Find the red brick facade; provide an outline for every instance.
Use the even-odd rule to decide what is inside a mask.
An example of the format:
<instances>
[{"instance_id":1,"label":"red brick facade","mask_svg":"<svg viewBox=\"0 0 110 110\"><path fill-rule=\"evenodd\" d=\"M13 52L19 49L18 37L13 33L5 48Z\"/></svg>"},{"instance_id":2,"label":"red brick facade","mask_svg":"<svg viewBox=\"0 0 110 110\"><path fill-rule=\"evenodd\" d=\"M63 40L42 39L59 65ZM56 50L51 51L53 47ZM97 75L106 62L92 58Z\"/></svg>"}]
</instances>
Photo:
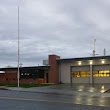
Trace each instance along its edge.
<instances>
[{"instance_id":1,"label":"red brick facade","mask_svg":"<svg viewBox=\"0 0 110 110\"><path fill-rule=\"evenodd\" d=\"M5 73L1 73L0 76L0 83L13 84L17 84L18 80L17 79L17 71L15 70L6 70ZM40 84L45 83L45 79L43 78L39 78L35 79L20 79L20 84L32 84L30 83L35 84Z\"/></svg>"},{"instance_id":2,"label":"red brick facade","mask_svg":"<svg viewBox=\"0 0 110 110\"><path fill-rule=\"evenodd\" d=\"M52 83L56 84L59 83L58 67L57 60L58 59L60 59L60 57L56 55L49 55L49 59L48 57L49 62L49 66L47 67L45 67L45 72L43 73L45 73L44 77L40 78L41 77L37 78L33 79L34 78L23 78L25 79L21 78L20 79L20 84L32 84L30 83L35 84L48 83ZM17 84L17 67L16 69L14 68L8 68L8 69L6 68L2 69L6 72L4 73L0 73L0 83L16 84ZM44 69L43 67L42 69Z\"/></svg>"},{"instance_id":3,"label":"red brick facade","mask_svg":"<svg viewBox=\"0 0 110 110\"><path fill-rule=\"evenodd\" d=\"M55 84L59 83L58 67L57 60L58 59L60 59L60 57L56 55L49 55L49 59L48 57L49 61L50 69L49 67L48 77L49 81L47 82L51 83L55 83Z\"/></svg>"}]
</instances>

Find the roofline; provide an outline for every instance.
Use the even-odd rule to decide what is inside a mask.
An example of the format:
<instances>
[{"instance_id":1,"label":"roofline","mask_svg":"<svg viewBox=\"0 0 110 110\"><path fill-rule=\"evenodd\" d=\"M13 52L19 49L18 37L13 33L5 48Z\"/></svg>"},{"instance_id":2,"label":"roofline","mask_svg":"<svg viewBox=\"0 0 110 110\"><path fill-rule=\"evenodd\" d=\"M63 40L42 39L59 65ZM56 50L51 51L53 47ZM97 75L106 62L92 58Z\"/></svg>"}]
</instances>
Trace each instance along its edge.
<instances>
[{"instance_id":1,"label":"roofline","mask_svg":"<svg viewBox=\"0 0 110 110\"><path fill-rule=\"evenodd\" d=\"M26 68L24 69L29 68L42 68L51 67L49 65L47 66L34 66L24 67L20 67L20 69L23 69ZM17 67L11 67L7 68L8 67L4 68L0 68L0 70L9 69L14 69L15 70L19 68Z\"/></svg>"},{"instance_id":2,"label":"roofline","mask_svg":"<svg viewBox=\"0 0 110 110\"><path fill-rule=\"evenodd\" d=\"M73 58L62 59L58 59L57 62L65 62L73 60L74 61L87 60L102 59L110 59L110 55L106 56L101 56L89 57L85 57Z\"/></svg>"}]
</instances>

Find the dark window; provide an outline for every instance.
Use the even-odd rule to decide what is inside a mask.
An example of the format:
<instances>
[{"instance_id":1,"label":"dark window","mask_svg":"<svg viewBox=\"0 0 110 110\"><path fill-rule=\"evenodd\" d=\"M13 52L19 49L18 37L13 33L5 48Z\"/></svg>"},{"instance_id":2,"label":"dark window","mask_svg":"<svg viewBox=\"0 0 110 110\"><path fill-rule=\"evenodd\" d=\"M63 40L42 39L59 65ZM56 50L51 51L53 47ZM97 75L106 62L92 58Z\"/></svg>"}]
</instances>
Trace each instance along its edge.
<instances>
[{"instance_id":1,"label":"dark window","mask_svg":"<svg viewBox=\"0 0 110 110\"><path fill-rule=\"evenodd\" d=\"M21 80L22 79L26 79L30 78L34 79L39 78L44 78L44 70L40 69L23 69L25 70L21 70L20 75Z\"/></svg>"}]
</instances>

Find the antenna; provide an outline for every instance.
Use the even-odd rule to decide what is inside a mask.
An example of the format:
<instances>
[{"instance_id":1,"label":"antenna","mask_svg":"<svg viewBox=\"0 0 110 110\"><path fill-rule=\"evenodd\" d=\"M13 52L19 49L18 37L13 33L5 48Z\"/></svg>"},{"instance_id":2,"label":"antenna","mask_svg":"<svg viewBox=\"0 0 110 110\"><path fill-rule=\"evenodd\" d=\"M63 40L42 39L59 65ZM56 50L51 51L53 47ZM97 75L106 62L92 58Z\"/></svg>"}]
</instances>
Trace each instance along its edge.
<instances>
[{"instance_id":1,"label":"antenna","mask_svg":"<svg viewBox=\"0 0 110 110\"><path fill-rule=\"evenodd\" d=\"M94 48L93 53L93 57L95 57L95 51L96 53L95 48L96 39L94 39Z\"/></svg>"},{"instance_id":2,"label":"antenna","mask_svg":"<svg viewBox=\"0 0 110 110\"><path fill-rule=\"evenodd\" d=\"M106 49L104 47L104 56L106 56Z\"/></svg>"},{"instance_id":3,"label":"antenna","mask_svg":"<svg viewBox=\"0 0 110 110\"><path fill-rule=\"evenodd\" d=\"M96 48L95 50L96 43L96 39L94 39L94 45L93 54L92 54L94 58L96 55L100 55L98 54L96 54Z\"/></svg>"}]
</instances>

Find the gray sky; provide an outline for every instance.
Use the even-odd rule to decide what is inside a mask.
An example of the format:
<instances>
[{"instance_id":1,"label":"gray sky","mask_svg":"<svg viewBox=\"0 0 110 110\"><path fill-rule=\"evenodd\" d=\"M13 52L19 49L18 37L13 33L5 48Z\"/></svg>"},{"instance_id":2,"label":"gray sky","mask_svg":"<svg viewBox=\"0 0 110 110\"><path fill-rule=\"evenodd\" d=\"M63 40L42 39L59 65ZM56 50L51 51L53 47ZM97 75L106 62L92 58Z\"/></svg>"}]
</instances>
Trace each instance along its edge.
<instances>
[{"instance_id":1,"label":"gray sky","mask_svg":"<svg viewBox=\"0 0 110 110\"><path fill-rule=\"evenodd\" d=\"M19 3L20 9L20 61L23 65L24 66L34 66L39 64L41 65L43 59L47 59L49 54L56 54L60 56L62 58L85 57L91 56L93 48L93 43L94 39L97 39L96 46L96 53L98 53L101 57L103 54L103 49L106 48L106 51L107 55L110 55L110 47L109 49L110 41L110 0L0 0L0 67L6 67L7 65L16 66L17 66L17 10L18 12L17 7Z\"/></svg>"}]
</instances>

